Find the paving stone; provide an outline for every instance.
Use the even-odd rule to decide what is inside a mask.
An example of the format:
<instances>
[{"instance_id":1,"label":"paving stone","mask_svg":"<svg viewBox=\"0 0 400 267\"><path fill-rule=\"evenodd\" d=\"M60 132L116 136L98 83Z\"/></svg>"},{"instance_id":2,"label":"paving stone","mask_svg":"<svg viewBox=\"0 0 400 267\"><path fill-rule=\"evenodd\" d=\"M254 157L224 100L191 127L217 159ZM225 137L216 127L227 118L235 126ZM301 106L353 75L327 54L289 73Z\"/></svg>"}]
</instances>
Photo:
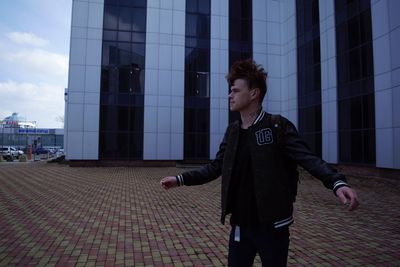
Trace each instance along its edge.
<instances>
[{"instance_id":1,"label":"paving stone","mask_svg":"<svg viewBox=\"0 0 400 267\"><path fill-rule=\"evenodd\" d=\"M25 164L0 164L0 266L195 266L225 266L227 261L227 250L229 226L219 224L220 187L219 180L198 187L185 187L165 191L159 185L159 180L165 175L175 175L185 170L176 168L135 168L131 167L77 168L54 164L38 163ZM347 212L330 191L324 188L320 182L301 172L301 182L295 208L295 222L291 228L291 239L288 262L288 266L400 266L400 231L400 210L398 206L400 199L400 180L390 180L384 177L378 178L347 177L349 181L356 190L361 200L361 207L354 212ZM261 266L260 259L257 255L254 266Z\"/></svg>"}]
</instances>

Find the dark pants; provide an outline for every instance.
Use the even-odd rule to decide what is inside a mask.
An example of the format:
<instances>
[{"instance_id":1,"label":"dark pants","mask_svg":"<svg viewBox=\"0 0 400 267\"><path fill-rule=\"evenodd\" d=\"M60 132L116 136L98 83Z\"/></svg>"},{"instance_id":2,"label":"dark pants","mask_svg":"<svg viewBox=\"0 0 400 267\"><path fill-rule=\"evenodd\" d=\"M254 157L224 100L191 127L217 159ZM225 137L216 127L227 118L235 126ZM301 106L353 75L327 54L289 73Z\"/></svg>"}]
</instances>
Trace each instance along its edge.
<instances>
[{"instance_id":1,"label":"dark pants","mask_svg":"<svg viewBox=\"0 0 400 267\"><path fill-rule=\"evenodd\" d=\"M259 253L262 262L262 266L281 267L287 266L287 262L289 243L289 230L287 226L279 229L270 228L248 229L240 229L240 241L238 242L234 240L235 234L235 227L232 227L229 242L229 247L228 266L238 266L242 267L247 266L252 266L257 253Z\"/></svg>"}]
</instances>

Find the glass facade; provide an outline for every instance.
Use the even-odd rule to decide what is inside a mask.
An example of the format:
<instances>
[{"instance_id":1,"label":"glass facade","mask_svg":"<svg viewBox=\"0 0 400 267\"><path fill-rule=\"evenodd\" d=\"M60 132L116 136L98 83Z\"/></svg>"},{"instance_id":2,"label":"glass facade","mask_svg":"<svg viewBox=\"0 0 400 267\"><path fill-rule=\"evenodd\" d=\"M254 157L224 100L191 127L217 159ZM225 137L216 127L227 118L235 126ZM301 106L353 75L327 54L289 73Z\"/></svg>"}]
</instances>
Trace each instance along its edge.
<instances>
[{"instance_id":1,"label":"glass facade","mask_svg":"<svg viewBox=\"0 0 400 267\"><path fill-rule=\"evenodd\" d=\"M321 157L322 154L322 128L321 105L321 64L320 41L319 6L319 0L298 0L296 3L297 37L298 98L298 125L299 133L309 146L311 150Z\"/></svg>"},{"instance_id":2,"label":"glass facade","mask_svg":"<svg viewBox=\"0 0 400 267\"><path fill-rule=\"evenodd\" d=\"M64 134L57 134L54 129L49 129L47 134L18 133L18 129L0 129L0 146L12 146L21 148L25 149L28 145L32 145L36 139L40 146L49 147L57 147L64 148Z\"/></svg>"},{"instance_id":3,"label":"glass facade","mask_svg":"<svg viewBox=\"0 0 400 267\"><path fill-rule=\"evenodd\" d=\"M229 3L229 67L233 65L235 61L247 59L253 57L252 41L253 37L252 16L252 0L230 0ZM239 119L241 115L237 112L229 111L229 123Z\"/></svg>"},{"instance_id":4,"label":"glass facade","mask_svg":"<svg viewBox=\"0 0 400 267\"><path fill-rule=\"evenodd\" d=\"M210 0L186 0L185 55L185 89L184 112L184 160L209 160L210 110L210 21Z\"/></svg>"},{"instance_id":5,"label":"glass facade","mask_svg":"<svg viewBox=\"0 0 400 267\"><path fill-rule=\"evenodd\" d=\"M147 1L139 0L105 0L104 9L101 84L100 111L99 154L99 159L130 160L143 160L143 137L145 56L146 24L146 15Z\"/></svg>"},{"instance_id":6,"label":"glass facade","mask_svg":"<svg viewBox=\"0 0 400 267\"><path fill-rule=\"evenodd\" d=\"M337 61L338 128L339 132L339 162L346 163L375 164L376 151L375 150L375 115L374 92L374 79L373 58L371 12L371 0L335 0L336 37Z\"/></svg>"}]
</instances>

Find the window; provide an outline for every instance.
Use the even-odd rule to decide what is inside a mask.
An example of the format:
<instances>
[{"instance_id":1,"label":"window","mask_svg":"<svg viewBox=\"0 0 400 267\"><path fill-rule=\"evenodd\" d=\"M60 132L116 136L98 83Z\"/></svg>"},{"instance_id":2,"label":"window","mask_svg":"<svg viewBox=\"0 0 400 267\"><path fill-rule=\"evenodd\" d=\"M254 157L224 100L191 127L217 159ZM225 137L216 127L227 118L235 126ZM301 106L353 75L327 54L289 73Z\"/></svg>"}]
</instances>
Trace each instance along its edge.
<instances>
[{"instance_id":1,"label":"window","mask_svg":"<svg viewBox=\"0 0 400 267\"><path fill-rule=\"evenodd\" d=\"M375 122L374 89L372 35L371 16L370 1L358 0L347 1L343 0L336 0L335 5L336 35L337 63L338 93L338 116L339 138L339 161L344 162L366 164L375 164Z\"/></svg>"},{"instance_id":2,"label":"window","mask_svg":"<svg viewBox=\"0 0 400 267\"><path fill-rule=\"evenodd\" d=\"M210 112L209 86L210 58L210 0L186 0L186 27L185 50L185 82L184 127L184 160L208 160L209 156Z\"/></svg>"},{"instance_id":3,"label":"window","mask_svg":"<svg viewBox=\"0 0 400 267\"><path fill-rule=\"evenodd\" d=\"M252 24L253 20L252 15L252 1L244 0L231 0L229 3L229 66L231 66L237 61L252 58L253 56L252 46L253 32ZM237 112L229 111L229 123L240 119L240 114ZM227 94L229 93L229 85L228 87ZM229 105L228 100L226 105Z\"/></svg>"},{"instance_id":4,"label":"window","mask_svg":"<svg viewBox=\"0 0 400 267\"><path fill-rule=\"evenodd\" d=\"M299 132L302 137L309 146L311 150L321 157L322 153L322 127L321 104L321 66L319 22L319 5L318 0L309 1L307 0L296 1L297 17L297 44L298 48L297 52L298 62L298 114Z\"/></svg>"},{"instance_id":5,"label":"window","mask_svg":"<svg viewBox=\"0 0 400 267\"><path fill-rule=\"evenodd\" d=\"M106 0L104 7L104 21L101 84L100 113L100 134L99 159L135 160L142 159L143 155L144 80L146 19L147 1L137 0L133 1L129 0Z\"/></svg>"}]
</instances>

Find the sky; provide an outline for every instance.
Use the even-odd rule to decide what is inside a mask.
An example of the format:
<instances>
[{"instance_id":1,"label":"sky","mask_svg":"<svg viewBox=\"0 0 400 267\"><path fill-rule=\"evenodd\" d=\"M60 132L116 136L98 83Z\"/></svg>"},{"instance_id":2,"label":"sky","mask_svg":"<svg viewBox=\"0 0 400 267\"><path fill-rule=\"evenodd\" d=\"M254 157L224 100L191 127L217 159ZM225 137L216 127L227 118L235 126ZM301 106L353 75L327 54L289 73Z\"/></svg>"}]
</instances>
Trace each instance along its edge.
<instances>
[{"instance_id":1,"label":"sky","mask_svg":"<svg viewBox=\"0 0 400 267\"><path fill-rule=\"evenodd\" d=\"M2 2L0 10L0 121L15 112L29 121L36 121L38 128L63 128L63 122L59 119L64 117L64 88L68 88L68 74L72 0L11 0Z\"/></svg>"}]
</instances>

